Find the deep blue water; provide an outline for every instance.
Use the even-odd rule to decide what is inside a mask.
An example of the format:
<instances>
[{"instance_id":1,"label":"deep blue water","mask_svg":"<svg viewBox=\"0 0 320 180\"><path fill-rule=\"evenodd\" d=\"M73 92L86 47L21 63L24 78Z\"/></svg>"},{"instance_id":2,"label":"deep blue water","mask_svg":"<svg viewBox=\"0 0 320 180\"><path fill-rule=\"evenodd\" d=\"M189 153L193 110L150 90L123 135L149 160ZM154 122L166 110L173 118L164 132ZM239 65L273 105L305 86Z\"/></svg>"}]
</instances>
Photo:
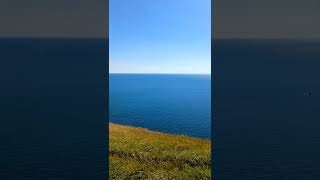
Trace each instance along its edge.
<instances>
[{"instance_id":1,"label":"deep blue water","mask_svg":"<svg viewBox=\"0 0 320 180\"><path fill-rule=\"evenodd\" d=\"M109 118L111 122L142 127L162 132L187 135L204 138L210 138L211 124L211 79L210 75L177 75L143 74L111 74L109 77Z\"/></svg>"},{"instance_id":2,"label":"deep blue water","mask_svg":"<svg viewBox=\"0 0 320 180\"><path fill-rule=\"evenodd\" d=\"M243 180L276 180L288 179L293 180L315 180L320 178L320 90L320 41L296 40L243 40L232 39L228 40L213 40L213 73L215 77L214 85L215 89L214 103L213 138L213 158L214 176L219 180L228 180L232 179Z\"/></svg>"},{"instance_id":3,"label":"deep blue water","mask_svg":"<svg viewBox=\"0 0 320 180\"><path fill-rule=\"evenodd\" d=\"M90 39L0 39L0 46L0 176L0 180L45 180L66 180L75 179L79 180L98 179L107 179L107 98L106 67L108 55L107 41Z\"/></svg>"},{"instance_id":4,"label":"deep blue water","mask_svg":"<svg viewBox=\"0 0 320 180\"><path fill-rule=\"evenodd\" d=\"M215 40L213 48L213 57L214 93L213 132L213 175L216 179L229 180L272 179L315 180L320 177L320 128L320 41L278 40ZM105 68L108 55L106 42L102 40L63 40L1 39L0 44L0 123L0 179L106 179L107 160L107 118ZM127 78L119 76L110 78L110 114L109 118L116 122L135 125L168 132L203 137L208 137L210 133L210 121L202 122L206 118L210 119L210 79L193 76L156 77L158 81L151 80L152 76L142 81L143 77L130 78L123 84L116 79ZM158 118L159 122L148 118L144 119L140 117ZM122 107L115 112L112 107ZM180 117L178 121L173 121L176 117ZM116 94L114 100L111 94ZM148 112L143 115L138 112Z\"/></svg>"}]
</instances>

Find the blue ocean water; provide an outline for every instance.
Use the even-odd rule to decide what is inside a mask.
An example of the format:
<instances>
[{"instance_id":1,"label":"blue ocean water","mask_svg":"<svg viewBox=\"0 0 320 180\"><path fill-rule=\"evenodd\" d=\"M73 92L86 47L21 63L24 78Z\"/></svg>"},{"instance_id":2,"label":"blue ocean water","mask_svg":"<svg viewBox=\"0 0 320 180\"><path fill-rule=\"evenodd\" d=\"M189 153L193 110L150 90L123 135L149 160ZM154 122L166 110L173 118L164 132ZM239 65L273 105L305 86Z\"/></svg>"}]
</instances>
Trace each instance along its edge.
<instances>
[{"instance_id":1,"label":"blue ocean water","mask_svg":"<svg viewBox=\"0 0 320 180\"><path fill-rule=\"evenodd\" d=\"M109 118L111 122L142 127L157 131L168 133L179 134L203 138L210 138L211 134L211 75L189 75L139 74L109 74Z\"/></svg>"},{"instance_id":2,"label":"blue ocean water","mask_svg":"<svg viewBox=\"0 0 320 180\"><path fill-rule=\"evenodd\" d=\"M213 155L214 169L213 173L216 179L223 180L235 179L240 180L280 180L284 179L297 180L315 180L320 178L320 130L320 69L320 41L302 40L269 40L221 39L213 40L213 71L215 78L214 84L215 98L215 109L213 125Z\"/></svg>"}]
</instances>

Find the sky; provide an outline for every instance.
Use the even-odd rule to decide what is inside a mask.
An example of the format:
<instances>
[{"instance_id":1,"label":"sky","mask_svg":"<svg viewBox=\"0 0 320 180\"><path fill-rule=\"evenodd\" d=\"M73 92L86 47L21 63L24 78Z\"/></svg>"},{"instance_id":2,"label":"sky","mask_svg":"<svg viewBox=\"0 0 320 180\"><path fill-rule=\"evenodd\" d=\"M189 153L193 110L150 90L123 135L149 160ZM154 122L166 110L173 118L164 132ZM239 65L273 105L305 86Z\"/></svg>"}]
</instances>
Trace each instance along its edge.
<instances>
[{"instance_id":1,"label":"sky","mask_svg":"<svg viewBox=\"0 0 320 180\"><path fill-rule=\"evenodd\" d=\"M320 23L318 23L320 18L320 0L213 0L213 38L244 38L283 39L320 39Z\"/></svg>"},{"instance_id":2,"label":"sky","mask_svg":"<svg viewBox=\"0 0 320 180\"><path fill-rule=\"evenodd\" d=\"M53 38L57 37L68 38L107 38L108 30L108 5L107 0L0 0L0 38L17 38L21 37L25 38L40 38L45 37Z\"/></svg>"},{"instance_id":3,"label":"sky","mask_svg":"<svg viewBox=\"0 0 320 180\"><path fill-rule=\"evenodd\" d=\"M110 50L109 63L109 69L110 73L159 73L182 74L211 74L211 0L161 0L157 1L149 0L109 0L109 46Z\"/></svg>"},{"instance_id":4,"label":"sky","mask_svg":"<svg viewBox=\"0 0 320 180\"><path fill-rule=\"evenodd\" d=\"M212 0L213 4L213 38L320 38L320 23L317 22L320 18L320 0ZM0 0L0 37L77 37L100 38L106 38L108 33L108 0ZM185 30L186 20L181 20L181 16L185 16L189 18L189 23L200 27L193 27L190 31L196 28L202 28L209 23L198 26L203 22L208 21L208 17L210 4L210 0L114 0L110 0L111 7L110 20L113 21L114 27L123 31L123 27L133 29L134 24L138 21L142 21L140 16L146 14L150 16L144 21L151 21L151 19L169 19L168 16L172 16L169 22L163 24L167 30L173 21L180 21L180 28ZM121 20L132 19L132 23L125 27L122 22L114 23L117 19ZM169 38L169 32L162 35ZM170 35L177 36L173 31ZM160 23L154 27L160 27ZM147 27L151 28L154 23ZM180 31L183 34L188 32Z\"/></svg>"}]
</instances>

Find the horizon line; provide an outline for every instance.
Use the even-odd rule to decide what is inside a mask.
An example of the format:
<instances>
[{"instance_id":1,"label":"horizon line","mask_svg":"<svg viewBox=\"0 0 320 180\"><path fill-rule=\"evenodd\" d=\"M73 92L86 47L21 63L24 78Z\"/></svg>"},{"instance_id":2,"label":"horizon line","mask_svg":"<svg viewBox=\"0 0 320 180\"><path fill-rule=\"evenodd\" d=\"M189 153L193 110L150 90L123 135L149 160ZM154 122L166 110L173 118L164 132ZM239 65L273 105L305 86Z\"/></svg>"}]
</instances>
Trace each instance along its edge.
<instances>
[{"instance_id":1,"label":"horizon line","mask_svg":"<svg viewBox=\"0 0 320 180\"><path fill-rule=\"evenodd\" d=\"M151 74L149 75L211 75L211 73L145 73L141 72L141 73L140 72L138 73L122 72L109 72L109 74L145 74L147 75Z\"/></svg>"}]
</instances>

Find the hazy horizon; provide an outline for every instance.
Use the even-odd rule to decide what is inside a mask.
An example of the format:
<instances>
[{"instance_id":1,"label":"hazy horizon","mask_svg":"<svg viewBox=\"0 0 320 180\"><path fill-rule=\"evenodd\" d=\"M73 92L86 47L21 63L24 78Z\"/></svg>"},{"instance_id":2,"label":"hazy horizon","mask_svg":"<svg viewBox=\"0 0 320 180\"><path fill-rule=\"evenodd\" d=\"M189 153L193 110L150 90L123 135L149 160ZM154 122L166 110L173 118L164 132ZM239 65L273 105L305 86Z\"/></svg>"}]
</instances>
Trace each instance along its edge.
<instances>
[{"instance_id":1,"label":"hazy horizon","mask_svg":"<svg viewBox=\"0 0 320 180\"><path fill-rule=\"evenodd\" d=\"M194 0L178 0L176 1L166 0L154 2L143 0L132 1L128 0L110 0L110 30L109 34L110 40L110 44L109 69L110 73L117 73L178 74L211 74L211 0L205 0L198 1Z\"/></svg>"},{"instance_id":2,"label":"hazy horizon","mask_svg":"<svg viewBox=\"0 0 320 180\"><path fill-rule=\"evenodd\" d=\"M211 75L211 73L156 73L158 72L150 73L138 73L140 72L136 73L120 72L109 72L109 74L136 74L151 75L163 75L161 74L166 75Z\"/></svg>"}]
</instances>

